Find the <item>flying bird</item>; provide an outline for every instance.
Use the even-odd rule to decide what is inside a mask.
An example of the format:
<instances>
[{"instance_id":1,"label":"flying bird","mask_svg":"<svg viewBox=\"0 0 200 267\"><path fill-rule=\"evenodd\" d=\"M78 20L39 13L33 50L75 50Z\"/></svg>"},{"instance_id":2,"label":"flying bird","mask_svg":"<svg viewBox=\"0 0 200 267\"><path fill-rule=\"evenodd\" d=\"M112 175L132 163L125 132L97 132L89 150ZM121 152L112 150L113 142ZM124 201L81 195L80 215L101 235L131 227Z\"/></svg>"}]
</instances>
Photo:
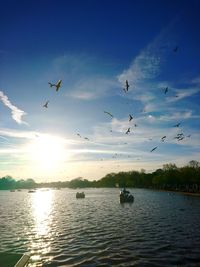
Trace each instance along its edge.
<instances>
[{"instance_id":1,"label":"flying bird","mask_svg":"<svg viewBox=\"0 0 200 267\"><path fill-rule=\"evenodd\" d=\"M52 86L56 87L56 91L58 91L61 86L62 80L60 80L55 84L50 83L52 82L47 83L51 86L49 87L54 87Z\"/></svg>"},{"instance_id":2,"label":"flying bird","mask_svg":"<svg viewBox=\"0 0 200 267\"><path fill-rule=\"evenodd\" d=\"M81 139L81 136L78 132L77 134Z\"/></svg>"},{"instance_id":3,"label":"flying bird","mask_svg":"<svg viewBox=\"0 0 200 267\"><path fill-rule=\"evenodd\" d=\"M166 87L164 93L166 94L168 91L168 87Z\"/></svg>"},{"instance_id":4,"label":"flying bird","mask_svg":"<svg viewBox=\"0 0 200 267\"><path fill-rule=\"evenodd\" d=\"M179 140L177 141L183 140L185 136L184 135L183 133L178 133L176 137L173 138Z\"/></svg>"},{"instance_id":5,"label":"flying bird","mask_svg":"<svg viewBox=\"0 0 200 267\"><path fill-rule=\"evenodd\" d=\"M178 50L178 46L177 46L172 50L175 52L179 51Z\"/></svg>"},{"instance_id":6,"label":"flying bird","mask_svg":"<svg viewBox=\"0 0 200 267\"><path fill-rule=\"evenodd\" d=\"M179 127L181 123L177 123L179 124L174 125L174 127Z\"/></svg>"},{"instance_id":7,"label":"flying bird","mask_svg":"<svg viewBox=\"0 0 200 267\"><path fill-rule=\"evenodd\" d=\"M45 101L47 102L43 105L43 107L48 108L48 105L49 101Z\"/></svg>"},{"instance_id":8,"label":"flying bird","mask_svg":"<svg viewBox=\"0 0 200 267\"><path fill-rule=\"evenodd\" d=\"M135 124L133 125L136 127L139 125Z\"/></svg>"},{"instance_id":9,"label":"flying bird","mask_svg":"<svg viewBox=\"0 0 200 267\"><path fill-rule=\"evenodd\" d=\"M90 139L86 137L83 139L88 140Z\"/></svg>"},{"instance_id":10,"label":"flying bird","mask_svg":"<svg viewBox=\"0 0 200 267\"><path fill-rule=\"evenodd\" d=\"M126 80L125 83L125 89L124 87L125 92L128 92L128 90L130 86L128 82L128 80Z\"/></svg>"},{"instance_id":11,"label":"flying bird","mask_svg":"<svg viewBox=\"0 0 200 267\"><path fill-rule=\"evenodd\" d=\"M103 112L105 113L112 117L113 119L113 115L109 112L105 111Z\"/></svg>"},{"instance_id":12,"label":"flying bird","mask_svg":"<svg viewBox=\"0 0 200 267\"><path fill-rule=\"evenodd\" d=\"M164 135L161 139L163 143L166 137L167 136L165 136Z\"/></svg>"},{"instance_id":13,"label":"flying bird","mask_svg":"<svg viewBox=\"0 0 200 267\"><path fill-rule=\"evenodd\" d=\"M157 149L157 146L153 148L150 152L152 152Z\"/></svg>"},{"instance_id":14,"label":"flying bird","mask_svg":"<svg viewBox=\"0 0 200 267\"><path fill-rule=\"evenodd\" d=\"M183 136L185 134L181 133L178 133L177 136Z\"/></svg>"},{"instance_id":15,"label":"flying bird","mask_svg":"<svg viewBox=\"0 0 200 267\"><path fill-rule=\"evenodd\" d=\"M126 132L126 134L130 133L130 128L128 128Z\"/></svg>"},{"instance_id":16,"label":"flying bird","mask_svg":"<svg viewBox=\"0 0 200 267\"><path fill-rule=\"evenodd\" d=\"M130 122L133 118L131 114L129 114L129 120Z\"/></svg>"}]
</instances>

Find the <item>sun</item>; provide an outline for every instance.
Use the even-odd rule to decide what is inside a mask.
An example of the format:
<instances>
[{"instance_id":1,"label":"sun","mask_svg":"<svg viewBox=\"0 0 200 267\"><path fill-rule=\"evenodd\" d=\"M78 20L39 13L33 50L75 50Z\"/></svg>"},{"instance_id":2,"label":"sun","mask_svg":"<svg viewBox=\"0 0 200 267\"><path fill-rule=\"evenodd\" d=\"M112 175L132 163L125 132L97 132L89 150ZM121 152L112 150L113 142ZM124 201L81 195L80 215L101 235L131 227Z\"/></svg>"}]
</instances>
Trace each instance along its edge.
<instances>
[{"instance_id":1,"label":"sun","mask_svg":"<svg viewBox=\"0 0 200 267\"><path fill-rule=\"evenodd\" d=\"M66 150L65 147L64 141L60 138L58 138L53 136L45 135L37 137L34 141L30 142L32 143L28 146L28 150L30 155L30 160L34 162L34 165L37 165L37 167L50 170L58 168L62 164L69 158L69 155Z\"/></svg>"}]
</instances>

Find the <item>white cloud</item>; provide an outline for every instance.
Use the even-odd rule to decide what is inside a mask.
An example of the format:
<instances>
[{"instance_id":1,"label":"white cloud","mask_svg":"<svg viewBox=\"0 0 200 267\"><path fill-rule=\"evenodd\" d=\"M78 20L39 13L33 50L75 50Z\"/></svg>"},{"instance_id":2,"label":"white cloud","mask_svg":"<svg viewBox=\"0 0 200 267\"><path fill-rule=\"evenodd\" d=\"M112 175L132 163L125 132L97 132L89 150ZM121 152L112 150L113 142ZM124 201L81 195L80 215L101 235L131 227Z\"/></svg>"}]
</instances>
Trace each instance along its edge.
<instances>
[{"instance_id":1,"label":"white cloud","mask_svg":"<svg viewBox=\"0 0 200 267\"><path fill-rule=\"evenodd\" d=\"M117 78L123 87L126 79L130 82L130 92L131 90L132 89L137 90L138 85L145 83L149 80L151 80L159 75L161 66L165 59L167 53L166 49L162 49L162 46L164 46L169 49L170 49L170 44L166 45L167 40L169 37L169 33L171 29L172 25L171 24L165 29L148 45L138 54L130 65L129 68L125 70L120 74L119 74ZM131 84L133 85L131 88Z\"/></svg>"},{"instance_id":2,"label":"white cloud","mask_svg":"<svg viewBox=\"0 0 200 267\"><path fill-rule=\"evenodd\" d=\"M195 78L190 82L197 85L200 85L200 76L199 76Z\"/></svg>"},{"instance_id":3,"label":"white cloud","mask_svg":"<svg viewBox=\"0 0 200 267\"><path fill-rule=\"evenodd\" d=\"M0 128L0 136L1 134L4 138L5 136L8 137L21 138L32 139L37 137L35 136L39 133L32 131L21 131L12 129L4 128Z\"/></svg>"},{"instance_id":4,"label":"white cloud","mask_svg":"<svg viewBox=\"0 0 200 267\"><path fill-rule=\"evenodd\" d=\"M191 96L198 93L199 91L200 93L200 88L191 88L189 87L185 89L178 89L173 88L173 91L177 94L173 96L171 96L166 98L166 100L168 103L173 102L179 101L180 100Z\"/></svg>"},{"instance_id":5,"label":"white cloud","mask_svg":"<svg viewBox=\"0 0 200 267\"><path fill-rule=\"evenodd\" d=\"M158 75L158 74L160 70L160 65L161 61L160 56L152 53L151 45L150 45L142 51L134 60L128 69L123 71L118 77L119 82L123 85L124 85L125 80L128 80L133 85L145 79L150 79Z\"/></svg>"},{"instance_id":6,"label":"white cloud","mask_svg":"<svg viewBox=\"0 0 200 267\"><path fill-rule=\"evenodd\" d=\"M8 98L3 92L4 91L0 91L0 99L4 105L8 107L11 111L12 117L18 124L28 124L22 120L22 116L26 115L26 113L18 108L12 104Z\"/></svg>"},{"instance_id":7,"label":"white cloud","mask_svg":"<svg viewBox=\"0 0 200 267\"><path fill-rule=\"evenodd\" d=\"M93 77L91 74L91 77L84 77L73 86L73 90L68 92L66 95L71 97L80 99L85 100L89 100L96 99L100 97L104 96L109 93L113 90L118 86L117 81L112 80L102 76L93 75Z\"/></svg>"},{"instance_id":8,"label":"white cloud","mask_svg":"<svg viewBox=\"0 0 200 267\"><path fill-rule=\"evenodd\" d=\"M162 115L160 116L159 119L165 121L169 121L182 120L189 119L193 117L192 112L192 110L188 110L184 112L183 111L171 113L172 114Z\"/></svg>"}]
</instances>

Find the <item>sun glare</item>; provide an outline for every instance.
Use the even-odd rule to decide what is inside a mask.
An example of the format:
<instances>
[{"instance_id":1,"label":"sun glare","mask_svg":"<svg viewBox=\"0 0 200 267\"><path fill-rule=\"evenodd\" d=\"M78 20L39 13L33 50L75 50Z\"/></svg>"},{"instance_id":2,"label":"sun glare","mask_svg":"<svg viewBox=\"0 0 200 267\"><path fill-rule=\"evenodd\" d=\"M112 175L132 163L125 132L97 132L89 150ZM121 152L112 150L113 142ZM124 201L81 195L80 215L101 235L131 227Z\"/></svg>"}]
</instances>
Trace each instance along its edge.
<instances>
[{"instance_id":1,"label":"sun glare","mask_svg":"<svg viewBox=\"0 0 200 267\"><path fill-rule=\"evenodd\" d=\"M67 160L69 156L64 146L64 144L63 140L52 136L48 136L44 135L46 136L41 136L35 139L30 145L28 149L30 154L30 159L39 167L43 169L55 169L66 160Z\"/></svg>"}]
</instances>

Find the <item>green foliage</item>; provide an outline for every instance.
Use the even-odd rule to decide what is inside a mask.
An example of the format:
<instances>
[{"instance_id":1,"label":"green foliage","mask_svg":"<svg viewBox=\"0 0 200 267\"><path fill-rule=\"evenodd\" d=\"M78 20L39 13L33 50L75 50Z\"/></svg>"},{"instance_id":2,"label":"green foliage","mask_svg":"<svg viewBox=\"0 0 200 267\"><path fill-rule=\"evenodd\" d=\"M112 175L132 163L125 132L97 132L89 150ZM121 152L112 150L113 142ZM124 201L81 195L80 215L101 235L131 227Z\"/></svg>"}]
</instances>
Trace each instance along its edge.
<instances>
[{"instance_id":1,"label":"green foliage","mask_svg":"<svg viewBox=\"0 0 200 267\"><path fill-rule=\"evenodd\" d=\"M12 190L17 189L23 189L21 188L27 189L36 187L36 184L34 180L32 179L23 180L23 179L17 181L15 180L10 176L6 176L1 178L0 179L0 190L8 190L8 189Z\"/></svg>"},{"instance_id":2,"label":"green foliage","mask_svg":"<svg viewBox=\"0 0 200 267\"><path fill-rule=\"evenodd\" d=\"M55 187L59 188L64 187L74 188L99 187L126 187L149 188L153 188L157 189L193 192L200 192L200 164L198 161L192 160L186 166L179 168L174 164L170 163L163 165L163 169L158 169L151 173L147 173L143 168L140 172L136 171L123 172L115 173L109 173L104 177L97 181L89 181L80 177L77 178L70 181L59 182L45 183L36 184L33 179L21 180L16 181L11 176L7 176L0 178L0 189L15 189L24 188L47 187Z\"/></svg>"}]
</instances>

